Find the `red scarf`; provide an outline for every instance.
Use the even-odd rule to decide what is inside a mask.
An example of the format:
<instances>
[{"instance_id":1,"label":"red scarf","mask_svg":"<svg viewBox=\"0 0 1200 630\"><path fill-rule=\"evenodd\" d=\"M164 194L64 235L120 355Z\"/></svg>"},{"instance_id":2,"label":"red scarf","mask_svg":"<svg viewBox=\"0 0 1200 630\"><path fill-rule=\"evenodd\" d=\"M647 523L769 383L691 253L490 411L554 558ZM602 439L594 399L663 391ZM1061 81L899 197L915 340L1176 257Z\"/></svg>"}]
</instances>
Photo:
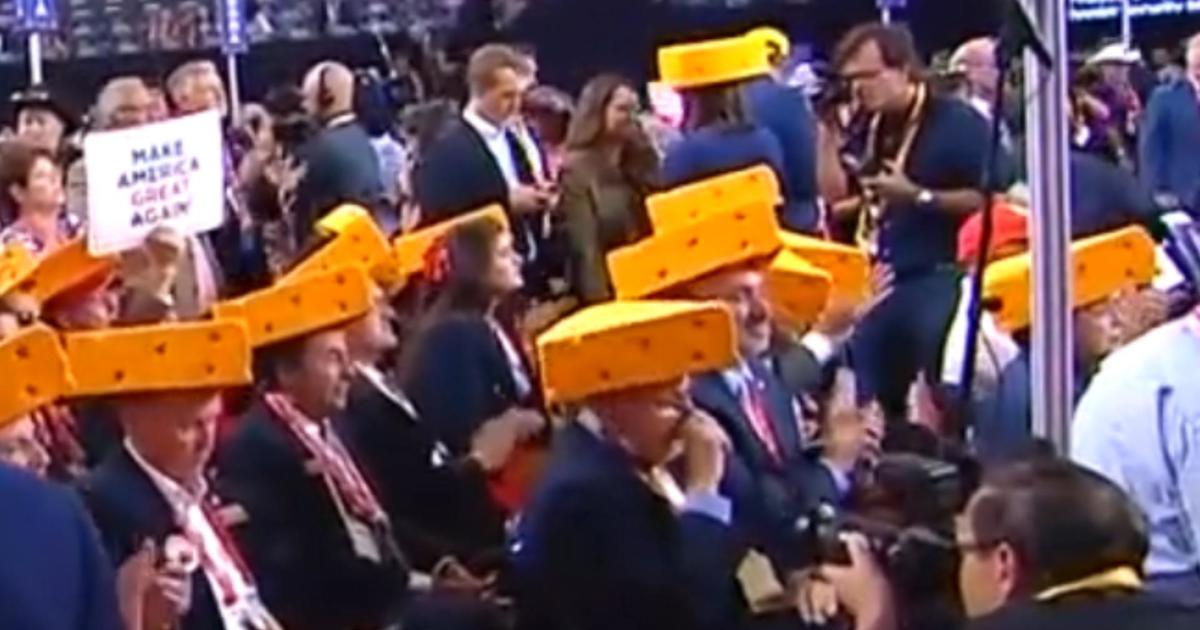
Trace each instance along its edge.
<instances>
[{"instance_id":1,"label":"red scarf","mask_svg":"<svg viewBox=\"0 0 1200 630\"><path fill-rule=\"evenodd\" d=\"M386 525L389 519L351 457L336 439L318 439L305 430L306 425L318 424L297 408L289 397L280 393L266 393L263 400L274 417L281 422L307 453L316 459L323 475L337 495L337 499L344 505L351 515L367 524L376 525Z\"/></svg>"}]
</instances>

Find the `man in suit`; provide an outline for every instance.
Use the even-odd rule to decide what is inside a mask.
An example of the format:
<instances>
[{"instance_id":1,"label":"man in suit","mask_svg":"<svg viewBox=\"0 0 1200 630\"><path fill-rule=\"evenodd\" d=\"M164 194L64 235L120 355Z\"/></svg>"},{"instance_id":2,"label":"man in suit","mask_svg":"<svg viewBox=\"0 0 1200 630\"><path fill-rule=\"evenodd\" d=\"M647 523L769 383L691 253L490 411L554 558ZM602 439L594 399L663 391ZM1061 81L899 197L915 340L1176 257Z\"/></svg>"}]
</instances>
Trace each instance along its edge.
<instances>
[{"instance_id":1,"label":"man in suit","mask_svg":"<svg viewBox=\"0 0 1200 630\"><path fill-rule=\"evenodd\" d=\"M493 203L502 204L508 211L517 251L525 258L527 277L534 272L540 241L546 237L546 211L554 205L555 197L546 169L544 156L537 141L519 119L523 90L528 84L531 70L526 59L507 45L485 45L470 57L467 74L471 97L460 120L450 126L419 160L414 175L414 192L422 213L422 223L432 224Z\"/></svg>"},{"instance_id":2,"label":"man in suit","mask_svg":"<svg viewBox=\"0 0 1200 630\"><path fill-rule=\"evenodd\" d=\"M361 468L347 450L331 421L345 408L352 376L344 332L336 324L280 341L267 351L267 386L220 455L218 480L226 494L245 508L249 519L236 532L261 583L263 597L287 629L343 630L383 627L398 621L408 585L408 566L391 539L389 519Z\"/></svg>"},{"instance_id":3,"label":"man in suit","mask_svg":"<svg viewBox=\"0 0 1200 630\"><path fill-rule=\"evenodd\" d=\"M126 437L123 445L111 451L85 482L85 496L112 563L136 572L141 564L153 570L153 585L145 592L138 617L144 628L171 625L188 630L270 630L280 627L258 596L255 581L227 529L229 519L236 517L237 507L221 508L204 477L213 450L217 420L222 411L221 388L249 384L250 356L248 350L239 356L226 352L213 359L211 377L172 379L176 368L163 364L164 381L142 384L131 377L98 389L83 375L81 385L98 394L107 394ZM136 375L136 370L116 357L127 356L130 340L161 344L168 362L178 366L186 357L170 353L183 347L182 333L164 324L97 340L106 350L101 356L114 357L112 369ZM212 323L210 335L230 334L230 328Z\"/></svg>"},{"instance_id":4,"label":"man in suit","mask_svg":"<svg viewBox=\"0 0 1200 630\"><path fill-rule=\"evenodd\" d=\"M350 69L339 63L326 61L316 64L305 76L302 88L305 110L318 124L321 130L299 150L304 174L297 187L294 214L295 238L299 247L306 245L316 221L340 203L357 203L371 209L380 224L389 225L397 223L390 214L393 210L386 207L385 196L377 155L365 130L356 119L354 112L355 77Z\"/></svg>"},{"instance_id":5,"label":"man in suit","mask_svg":"<svg viewBox=\"0 0 1200 630\"><path fill-rule=\"evenodd\" d=\"M21 471L0 464L0 496L4 496L5 508L0 514L0 552L5 560L0 563L0 628L36 628L40 630L121 630L125 628L118 610L113 573L86 513L72 493Z\"/></svg>"},{"instance_id":6,"label":"man in suit","mask_svg":"<svg viewBox=\"0 0 1200 630\"><path fill-rule=\"evenodd\" d=\"M504 515L493 502L488 492L487 476L501 469L516 445L517 433L512 423L491 423L477 433L468 455L456 457L421 416L405 392L379 366L399 345L392 327L393 314L381 290L376 292L373 310L347 328L346 334L353 372L347 406L338 425L353 456L362 463L364 473L378 490L381 502L391 520L396 542L418 571L438 577L453 570L463 579L470 577L482 586L483 572L493 570L497 556L502 554L504 539Z\"/></svg>"},{"instance_id":7,"label":"man in suit","mask_svg":"<svg viewBox=\"0 0 1200 630\"><path fill-rule=\"evenodd\" d=\"M1194 149L1200 141L1200 87L1200 34L1189 39L1186 58L1187 64L1187 78L1161 86L1155 90L1147 105L1140 142L1140 165L1144 181L1156 195L1169 195L1194 212L1200 200L1200 157L1196 156Z\"/></svg>"},{"instance_id":8,"label":"man in suit","mask_svg":"<svg viewBox=\"0 0 1200 630\"><path fill-rule=\"evenodd\" d=\"M742 619L733 576L741 555L729 525L731 508L719 487L726 465L727 440L714 421L691 407L686 397L686 374L693 369L710 369L733 360L731 336L697 334L691 326L698 320L716 330L729 330L729 314L714 304L672 304L671 313L655 313L661 305L630 302L598 306L548 331L540 340L543 376L553 403L577 403L582 409L557 437L554 453L535 498L522 517L513 550L518 582L519 629L530 630L569 628L577 630L690 630L735 628ZM619 373L606 374L604 354L616 345L634 348L636 341L621 338L624 327L635 321L646 326L645 347L653 356ZM662 467L681 453L684 480L678 485Z\"/></svg>"},{"instance_id":9,"label":"man in suit","mask_svg":"<svg viewBox=\"0 0 1200 630\"><path fill-rule=\"evenodd\" d=\"M799 400L776 374L770 353L773 322L765 297L763 273L747 266L718 271L687 285L686 294L693 299L721 301L730 307L737 325L738 361L734 366L694 377L690 393L695 404L716 418L731 439L737 459L744 465L755 487L746 489L745 501L762 501L757 513L767 521L743 523L779 566L797 570L804 561L790 542L791 523L823 503L837 505L849 491L854 470L874 438L866 427L851 440L830 438L831 426L822 427L826 434L824 451L814 451L807 446ZM798 344L786 354L805 356L814 366L819 364L812 350Z\"/></svg>"},{"instance_id":10,"label":"man in suit","mask_svg":"<svg viewBox=\"0 0 1200 630\"><path fill-rule=\"evenodd\" d=\"M777 138L782 152L782 183L788 203L781 213L781 223L787 228L798 232L817 233L822 225L817 203L817 128L815 116L807 97L799 89L788 87L776 73L781 72L783 64L787 61L789 44L786 35L771 28L761 28L751 32L763 35L773 73L756 78L746 83L743 92L751 118Z\"/></svg>"}]
</instances>

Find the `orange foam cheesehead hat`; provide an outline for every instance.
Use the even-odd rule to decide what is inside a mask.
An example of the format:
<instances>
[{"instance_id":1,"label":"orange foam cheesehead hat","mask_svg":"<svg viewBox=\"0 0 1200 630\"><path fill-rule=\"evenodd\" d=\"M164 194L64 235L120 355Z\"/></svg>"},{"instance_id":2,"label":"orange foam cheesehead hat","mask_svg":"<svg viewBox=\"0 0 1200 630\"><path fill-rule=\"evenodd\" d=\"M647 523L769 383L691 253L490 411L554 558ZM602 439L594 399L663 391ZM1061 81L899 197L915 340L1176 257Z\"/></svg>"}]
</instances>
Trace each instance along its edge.
<instances>
[{"instance_id":1,"label":"orange foam cheesehead hat","mask_svg":"<svg viewBox=\"0 0 1200 630\"><path fill-rule=\"evenodd\" d=\"M443 240L458 227L483 220L493 221L505 230L509 229L508 219L502 206L493 204L454 218L431 225L425 228L395 237L392 242L392 273L399 277L407 278L420 273L425 269L427 256L432 247Z\"/></svg>"},{"instance_id":2,"label":"orange foam cheesehead hat","mask_svg":"<svg viewBox=\"0 0 1200 630\"><path fill-rule=\"evenodd\" d=\"M66 355L60 343L56 332L44 325L38 324L21 329L0 341L0 417L0 428L14 421L70 392L73 387L73 381Z\"/></svg>"},{"instance_id":3,"label":"orange foam cheesehead hat","mask_svg":"<svg viewBox=\"0 0 1200 630\"><path fill-rule=\"evenodd\" d=\"M543 391L548 404L561 404L582 402L593 396L633 388L667 383L690 374L720 369L734 364L737 356L736 335L733 317L725 305L713 302L663 301L627 301L606 303L587 308L561 321L538 337L536 344Z\"/></svg>"},{"instance_id":4,"label":"orange foam cheesehead hat","mask_svg":"<svg viewBox=\"0 0 1200 630\"><path fill-rule=\"evenodd\" d=\"M285 283L351 266L357 266L367 270L374 279L385 285L391 285L402 281L393 274L391 246L368 210L358 205L346 204L333 210L320 219L315 227L316 235L323 240L317 248L288 272L279 282Z\"/></svg>"},{"instance_id":5,"label":"orange foam cheesehead hat","mask_svg":"<svg viewBox=\"0 0 1200 630\"><path fill-rule=\"evenodd\" d=\"M736 82L768 74L772 72L770 42L774 37L767 39L758 30L739 36L715 39L660 47L657 52L657 64L661 81L675 89L687 89Z\"/></svg>"}]
</instances>

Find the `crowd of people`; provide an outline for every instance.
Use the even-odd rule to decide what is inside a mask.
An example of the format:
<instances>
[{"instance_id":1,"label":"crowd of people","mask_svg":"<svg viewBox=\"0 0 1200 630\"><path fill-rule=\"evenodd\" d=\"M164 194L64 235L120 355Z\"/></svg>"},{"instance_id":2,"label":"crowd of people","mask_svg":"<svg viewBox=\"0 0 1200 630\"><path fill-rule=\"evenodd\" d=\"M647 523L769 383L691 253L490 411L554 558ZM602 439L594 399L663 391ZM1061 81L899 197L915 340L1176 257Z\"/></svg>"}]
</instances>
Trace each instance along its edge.
<instances>
[{"instance_id":1,"label":"crowd of people","mask_svg":"<svg viewBox=\"0 0 1200 630\"><path fill-rule=\"evenodd\" d=\"M814 97L784 76L791 42L774 28L658 49L658 77L684 104L679 124L643 107L643 89L618 75L597 75L576 98L538 82L536 51L497 43L476 48L465 67L465 103L439 101L414 77L385 86L337 61L323 61L261 103L232 108L219 70L206 60L183 63L160 81L116 75L98 93L86 124L40 85L15 95L14 134L0 146L0 579L0 627L25 629L348 630L719 630L759 628L1197 628L1200 618L1200 459L1194 446L1200 402L1190 368L1200 367L1200 276L1186 262L1189 214L1199 206L1200 36L1188 43L1186 67L1143 87L1140 58L1111 46L1089 58L1073 94L1071 176L1075 336L1077 413L1066 453L1036 438L1031 425L1029 220L1023 193L1019 125L992 39L969 40L931 73L903 27L866 23L847 32L829 60L834 78ZM215 110L224 124L224 224L208 233L157 225L138 246L112 256L87 250L88 225L113 208L95 207L81 138ZM971 272L987 262L977 355L967 357ZM420 101L398 112L396 90Z\"/></svg>"}]
</instances>

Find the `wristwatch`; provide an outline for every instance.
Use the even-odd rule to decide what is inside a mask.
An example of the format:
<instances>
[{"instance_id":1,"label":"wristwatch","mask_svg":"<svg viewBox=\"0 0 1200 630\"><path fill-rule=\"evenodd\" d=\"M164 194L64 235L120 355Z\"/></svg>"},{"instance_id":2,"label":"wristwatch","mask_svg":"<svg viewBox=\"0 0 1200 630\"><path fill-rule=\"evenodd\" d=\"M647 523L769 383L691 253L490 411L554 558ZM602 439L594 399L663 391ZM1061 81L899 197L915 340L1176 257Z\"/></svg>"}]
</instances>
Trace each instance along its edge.
<instances>
[{"instance_id":1,"label":"wristwatch","mask_svg":"<svg viewBox=\"0 0 1200 630\"><path fill-rule=\"evenodd\" d=\"M916 195L915 200L918 205L927 206L933 205L935 201L935 195L930 189L920 189Z\"/></svg>"}]
</instances>

